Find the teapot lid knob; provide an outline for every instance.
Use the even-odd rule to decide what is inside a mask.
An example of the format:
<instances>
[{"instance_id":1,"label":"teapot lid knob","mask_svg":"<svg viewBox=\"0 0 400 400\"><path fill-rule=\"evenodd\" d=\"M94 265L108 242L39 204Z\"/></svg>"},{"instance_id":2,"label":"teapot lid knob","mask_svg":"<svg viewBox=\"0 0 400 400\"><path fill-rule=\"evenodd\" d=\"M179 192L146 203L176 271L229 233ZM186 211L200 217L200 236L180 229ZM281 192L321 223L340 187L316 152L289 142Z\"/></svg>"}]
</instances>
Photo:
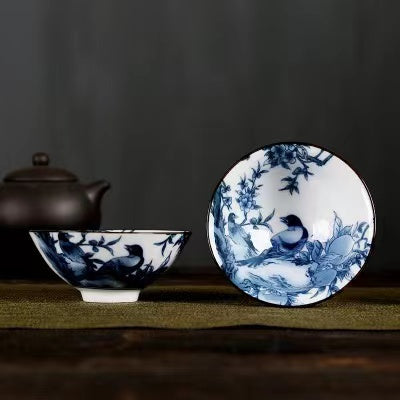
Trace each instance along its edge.
<instances>
[{"instance_id":1,"label":"teapot lid knob","mask_svg":"<svg viewBox=\"0 0 400 400\"><path fill-rule=\"evenodd\" d=\"M33 164L35 166L47 166L49 163L49 155L43 152L37 152L39 153L35 153L32 158Z\"/></svg>"}]
</instances>

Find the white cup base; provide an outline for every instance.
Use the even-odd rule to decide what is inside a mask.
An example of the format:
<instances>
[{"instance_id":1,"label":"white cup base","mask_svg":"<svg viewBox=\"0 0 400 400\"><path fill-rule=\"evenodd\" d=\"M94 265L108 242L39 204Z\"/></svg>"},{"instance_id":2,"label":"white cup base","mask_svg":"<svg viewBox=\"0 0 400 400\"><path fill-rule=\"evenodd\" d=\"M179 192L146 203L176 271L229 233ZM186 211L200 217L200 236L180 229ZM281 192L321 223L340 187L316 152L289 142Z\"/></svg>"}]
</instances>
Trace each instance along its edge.
<instances>
[{"instance_id":1,"label":"white cup base","mask_svg":"<svg viewBox=\"0 0 400 400\"><path fill-rule=\"evenodd\" d=\"M129 290L107 289L78 288L76 288L80 291L83 301L87 302L106 303L125 303L136 302L139 296L140 290Z\"/></svg>"}]
</instances>

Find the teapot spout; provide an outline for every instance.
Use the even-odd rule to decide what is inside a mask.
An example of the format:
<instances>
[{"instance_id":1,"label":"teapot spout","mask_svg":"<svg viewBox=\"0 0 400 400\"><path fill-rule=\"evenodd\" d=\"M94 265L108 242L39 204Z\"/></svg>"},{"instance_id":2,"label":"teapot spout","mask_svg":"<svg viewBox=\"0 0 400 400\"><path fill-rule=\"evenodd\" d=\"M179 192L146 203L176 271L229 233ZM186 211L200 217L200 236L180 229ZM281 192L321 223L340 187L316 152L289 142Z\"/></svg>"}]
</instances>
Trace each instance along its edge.
<instances>
[{"instance_id":1,"label":"teapot spout","mask_svg":"<svg viewBox=\"0 0 400 400\"><path fill-rule=\"evenodd\" d=\"M110 183L104 180L100 180L102 181L97 181L92 183L85 186L86 192L93 205L98 206L99 206L100 201L104 194L110 187Z\"/></svg>"}]
</instances>

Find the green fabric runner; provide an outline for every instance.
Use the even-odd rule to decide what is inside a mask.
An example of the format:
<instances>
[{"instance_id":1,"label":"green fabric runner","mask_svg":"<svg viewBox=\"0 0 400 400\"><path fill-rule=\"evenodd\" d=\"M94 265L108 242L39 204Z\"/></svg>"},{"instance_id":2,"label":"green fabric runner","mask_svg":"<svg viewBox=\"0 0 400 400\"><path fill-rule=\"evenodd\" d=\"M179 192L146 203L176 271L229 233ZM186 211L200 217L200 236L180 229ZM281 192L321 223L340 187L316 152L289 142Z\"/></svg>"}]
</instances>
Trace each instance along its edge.
<instances>
[{"instance_id":1,"label":"green fabric runner","mask_svg":"<svg viewBox=\"0 0 400 400\"><path fill-rule=\"evenodd\" d=\"M400 288L358 288L348 287L339 294L328 300L319 304L305 308L282 308L270 306L255 300L241 293L231 286L219 285L187 285L155 284L142 292L138 303L124 304L106 304L84 303L81 299L78 291L65 284L0 283L0 328L91 328L126 327L175 328L184 329L208 328L257 325L272 327L319 329L388 330L400 330Z\"/></svg>"}]
</instances>

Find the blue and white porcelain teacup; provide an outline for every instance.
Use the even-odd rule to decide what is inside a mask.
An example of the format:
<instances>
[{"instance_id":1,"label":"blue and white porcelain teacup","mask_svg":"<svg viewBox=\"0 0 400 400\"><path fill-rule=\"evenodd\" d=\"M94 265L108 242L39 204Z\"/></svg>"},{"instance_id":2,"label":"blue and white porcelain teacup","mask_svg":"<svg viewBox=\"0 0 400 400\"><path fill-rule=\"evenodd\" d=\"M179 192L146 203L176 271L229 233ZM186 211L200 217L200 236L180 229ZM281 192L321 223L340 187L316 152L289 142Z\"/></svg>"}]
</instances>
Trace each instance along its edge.
<instances>
[{"instance_id":1,"label":"blue and white porcelain teacup","mask_svg":"<svg viewBox=\"0 0 400 400\"><path fill-rule=\"evenodd\" d=\"M238 288L257 299L271 304L287 306L301 306L316 303L328 298L339 291L355 277L364 264L370 252L375 230L375 212L371 196L363 180L345 161L335 154L321 147L304 143L289 142L267 145L245 156L232 166L219 183L210 202L207 227L211 250L218 265Z\"/></svg>"},{"instance_id":2,"label":"blue and white porcelain teacup","mask_svg":"<svg viewBox=\"0 0 400 400\"><path fill-rule=\"evenodd\" d=\"M31 237L39 251L49 266L57 275L80 291L84 301L91 302L132 302L137 301L140 291L154 281L158 276L169 268L183 249L191 233L187 231L161 231L127 230L81 231L64 230L60 231L40 231L30 231Z\"/></svg>"}]
</instances>

